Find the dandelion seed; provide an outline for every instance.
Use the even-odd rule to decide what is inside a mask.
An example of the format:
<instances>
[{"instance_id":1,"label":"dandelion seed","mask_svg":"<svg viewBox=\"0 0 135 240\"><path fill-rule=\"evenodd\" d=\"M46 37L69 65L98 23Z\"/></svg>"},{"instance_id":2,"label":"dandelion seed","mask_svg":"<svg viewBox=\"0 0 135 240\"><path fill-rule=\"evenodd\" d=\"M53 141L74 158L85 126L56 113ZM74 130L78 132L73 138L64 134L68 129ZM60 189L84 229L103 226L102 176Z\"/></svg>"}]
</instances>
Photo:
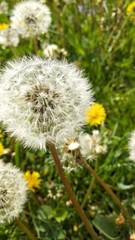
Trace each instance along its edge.
<instances>
[{"instance_id":1,"label":"dandelion seed","mask_svg":"<svg viewBox=\"0 0 135 240\"><path fill-rule=\"evenodd\" d=\"M102 144L101 140L101 135L99 131L97 130L93 130L92 135L86 134L80 134L79 139L79 141L81 149L80 151L81 151L82 156L86 158L87 159L97 159L97 158L99 154L103 154L106 153L106 146Z\"/></svg>"},{"instance_id":2,"label":"dandelion seed","mask_svg":"<svg viewBox=\"0 0 135 240\"><path fill-rule=\"evenodd\" d=\"M43 46L43 52L44 56L49 58L50 57L66 57L67 56L67 52L64 48L60 49L56 44L51 44L47 46Z\"/></svg>"},{"instance_id":3,"label":"dandelion seed","mask_svg":"<svg viewBox=\"0 0 135 240\"><path fill-rule=\"evenodd\" d=\"M3 48L10 47L10 46L17 47L18 43L19 43L19 39L18 34L16 30L9 27L5 29L0 31L0 46L1 44Z\"/></svg>"},{"instance_id":4,"label":"dandelion seed","mask_svg":"<svg viewBox=\"0 0 135 240\"><path fill-rule=\"evenodd\" d=\"M0 14L7 14L8 12L8 3L6 1L2 1L0 4Z\"/></svg>"},{"instance_id":5,"label":"dandelion seed","mask_svg":"<svg viewBox=\"0 0 135 240\"><path fill-rule=\"evenodd\" d=\"M104 108L101 104L95 103L93 105L86 110L86 116L85 114L86 119L86 123L91 125L92 126L100 125L100 124L104 122L106 117L106 113Z\"/></svg>"},{"instance_id":6,"label":"dandelion seed","mask_svg":"<svg viewBox=\"0 0 135 240\"><path fill-rule=\"evenodd\" d=\"M11 26L16 29L21 34L23 38L27 38L42 34L47 32L51 22L50 10L49 9L46 5L41 2L38 2L34 0L29 0L31 1L24 1L20 3L16 4L14 10L12 11L11 22Z\"/></svg>"},{"instance_id":7,"label":"dandelion seed","mask_svg":"<svg viewBox=\"0 0 135 240\"><path fill-rule=\"evenodd\" d=\"M73 135L80 130L85 121L84 113L86 109L92 101L92 92L86 78L84 78L81 71L73 64L69 64L65 61L59 61L50 59L44 60L37 57L30 59L25 57L17 61L8 63L1 76L0 87L1 88L0 95L0 114L1 120L7 127L7 131L12 133L12 135L24 143L24 145L35 149L39 148L44 150L48 141L51 141L57 144L61 144L69 139L69 135Z\"/></svg>"},{"instance_id":8,"label":"dandelion seed","mask_svg":"<svg viewBox=\"0 0 135 240\"><path fill-rule=\"evenodd\" d=\"M87 134L80 132L77 136L77 134L69 138L67 142L63 143L64 145L59 146L58 150L61 157L61 160L63 164L64 169L68 172L75 171L82 167L82 163L81 158L83 157L89 160L96 160L99 154L105 154L107 150L107 146L102 143L102 140L100 132L97 130L93 130L92 135Z\"/></svg>"},{"instance_id":9,"label":"dandelion seed","mask_svg":"<svg viewBox=\"0 0 135 240\"><path fill-rule=\"evenodd\" d=\"M129 141L129 151L130 157L129 155L130 160L135 161L135 132L134 130L131 134L131 137Z\"/></svg>"},{"instance_id":10,"label":"dandelion seed","mask_svg":"<svg viewBox=\"0 0 135 240\"><path fill-rule=\"evenodd\" d=\"M68 147L69 151L73 151L79 148L80 146L78 142L74 142L70 143Z\"/></svg>"},{"instance_id":11,"label":"dandelion seed","mask_svg":"<svg viewBox=\"0 0 135 240\"><path fill-rule=\"evenodd\" d=\"M58 149L61 161L62 161L63 167L67 173L68 172L69 172L78 170L81 166L81 161L80 144L78 139L78 135L76 133L76 136L70 136L68 140L69 141L63 142L63 145L59 146L59 148Z\"/></svg>"},{"instance_id":12,"label":"dandelion seed","mask_svg":"<svg viewBox=\"0 0 135 240\"><path fill-rule=\"evenodd\" d=\"M0 162L0 223L4 223L6 221L10 221L17 217L22 212L24 203L26 202L26 198L27 190L26 181L23 179L22 174L19 169L15 168L12 164L4 164L1 159Z\"/></svg>"}]
</instances>

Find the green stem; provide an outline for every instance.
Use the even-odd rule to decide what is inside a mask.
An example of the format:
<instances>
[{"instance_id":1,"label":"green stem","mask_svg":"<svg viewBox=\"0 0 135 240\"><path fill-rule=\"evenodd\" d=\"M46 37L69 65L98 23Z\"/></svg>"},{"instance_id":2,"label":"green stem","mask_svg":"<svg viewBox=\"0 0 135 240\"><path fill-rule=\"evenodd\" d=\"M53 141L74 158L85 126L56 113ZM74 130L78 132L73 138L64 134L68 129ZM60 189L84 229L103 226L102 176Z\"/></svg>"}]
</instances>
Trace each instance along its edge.
<instances>
[{"instance_id":1,"label":"green stem","mask_svg":"<svg viewBox=\"0 0 135 240\"><path fill-rule=\"evenodd\" d=\"M88 200L89 199L90 199L92 191L94 187L95 183L95 177L93 174L92 178L91 183L90 181L89 187L85 196L81 205L82 208L84 208ZM96 160L95 165L95 172L97 172L98 164L98 160Z\"/></svg>"},{"instance_id":2,"label":"green stem","mask_svg":"<svg viewBox=\"0 0 135 240\"><path fill-rule=\"evenodd\" d=\"M69 195L74 207L82 220L82 221L87 229L93 240L98 240L100 239L97 235L88 219L85 214L81 207L80 206L73 191L67 178L62 167L59 157L58 158L57 152L53 143L48 143L49 148L54 160L56 166L61 179L64 185L66 190Z\"/></svg>"},{"instance_id":3,"label":"green stem","mask_svg":"<svg viewBox=\"0 0 135 240\"><path fill-rule=\"evenodd\" d=\"M16 142L15 145L15 160L16 166L19 166L20 160L20 147L18 142Z\"/></svg>"},{"instance_id":4,"label":"green stem","mask_svg":"<svg viewBox=\"0 0 135 240\"><path fill-rule=\"evenodd\" d=\"M35 55L38 55L38 42L36 37L34 37L33 42L34 47L34 51Z\"/></svg>"},{"instance_id":5,"label":"green stem","mask_svg":"<svg viewBox=\"0 0 135 240\"><path fill-rule=\"evenodd\" d=\"M126 24L126 21L124 21L120 29L114 39L108 50L110 53L115 47L116 46L117 46L118 41L120 38L121 34L122 34Z\"/></svg>"},{"instance_id":6,"label":"green stem","mask_svg":"<svg viewBox=\"0 0 135 240\"><path fill-rule=\"evenodd\" d=\"M36 237L33 235L32 230L29 229L23 222L18 219L15 219L15 223L21 228L23 232L27 234L28 238L31 240L36 240Z\"/></svg>"},{"instance_id":7,"label":"green stem","mask_svg":"<svg viewBox=\"0 0 135 240\"><path fill-rule=\"evenodd\" d=\"M128 220L131 227L132 228L135 230L135 224L134 222L128 213L128 212L119 199L110 188L96 173L90 166L86 161L85 159L81 158L82 163L83 163L88 170L95 178L106 191L111 197L113 200L119 207L122 211L123 212L123 216L124 214Z\"/></svg>"},{"instance_id":8,"label":"green stem","mask_svg":"<svg viewBox=\"0 0 135 240\"><path fill-rule=\"evenodd\" d=\"M19 54L16 47L14 47L10 46L10 49L14 56L14 57L18 57L19 55Z\"/></svg>"}]
</instances>

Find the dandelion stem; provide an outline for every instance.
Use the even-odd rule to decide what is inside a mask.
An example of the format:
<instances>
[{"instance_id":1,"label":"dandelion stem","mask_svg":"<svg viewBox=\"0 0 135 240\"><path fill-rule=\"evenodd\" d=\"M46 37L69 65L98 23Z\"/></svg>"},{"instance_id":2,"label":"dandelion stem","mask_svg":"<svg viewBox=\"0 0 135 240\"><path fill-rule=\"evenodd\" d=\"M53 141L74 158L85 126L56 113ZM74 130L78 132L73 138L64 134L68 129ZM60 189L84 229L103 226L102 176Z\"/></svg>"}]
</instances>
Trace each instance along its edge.
<instances>
[{"instance_id":1,"label":"dandelion stem","mask_svg":"<svg viewBox=\"0 0 135 240\"><path fill-rule=\"evenodd\" d=\"M33 38L34 51L35 55L38 55L38 42L36 37Z\"/></svg>"},{"instance_id":2,"label":"dandelion stem","mask_svg":"<svg viewBox=\"0 0 135 240\"><path fill-rule=\"evenodd\" d=\"M21 221L19 219L15 219L15 223L24 231L22 232L25 232L30 240L36 240L36 237L33 235L32 230L31 230Z\"/></svg>"},{"instance_id":3,"label":"dandelion stem","mask_svg":"<svg viewBox=\"0 0 135 240\"><path fill-rule=\"evenodd\" d=\"M54 160L56 166L58 171L63 184L64 184L66 190L69 195L72 202L77 212L82 220L82 221L86 227L89 233L92 237L93 240L98 240L100 239L97 235L88 219L87 218L84 212L78 202L74 193L73 192L69 182L65 174L60 161L59 157L58 157L56 149L54 144L52 143L48 143L49 148Z\"/></svg>"},{"instance_id":4,"label":"dandelion stem","mask_svg":"<svg viewBox=\"0 0 135 240\"><path fill-rule=\"evenodd\" d=\"M126 217L128 220L131 227L132 228L135 230L135 224L134 222L128 213L128 212L119 199L110 188L96 173L86 161L85 159L81 158L82 163L83 163L88 170L95 178L106 191L112 198L115 203L120 207L123 213Z\"/></svg>"},{"instance_id":5,"label":"dandelion stem","mask_svg":"<svg viewBox=\"0 0 135 240\"><path fill-rule=\"evenodd\" d=\"M20 158L20 147L18 142L16 142L15 145L15 160L16 166L19 166Z\"/></svg>"},{"instance_id":6,"label":"dandelion stem","mask_svg":"<svg viewBox=\"0 0 135 240\"><path fill-rule=\"evenodd\" d=\"M87 202L90 197L95 184L95 177L94 174L89 185L89 187L85 196L81 205L82 208L84 208ZM98 160L96 160L95 165L95 173L97 171L98 165Z\"/></svg>"}]
</instances>

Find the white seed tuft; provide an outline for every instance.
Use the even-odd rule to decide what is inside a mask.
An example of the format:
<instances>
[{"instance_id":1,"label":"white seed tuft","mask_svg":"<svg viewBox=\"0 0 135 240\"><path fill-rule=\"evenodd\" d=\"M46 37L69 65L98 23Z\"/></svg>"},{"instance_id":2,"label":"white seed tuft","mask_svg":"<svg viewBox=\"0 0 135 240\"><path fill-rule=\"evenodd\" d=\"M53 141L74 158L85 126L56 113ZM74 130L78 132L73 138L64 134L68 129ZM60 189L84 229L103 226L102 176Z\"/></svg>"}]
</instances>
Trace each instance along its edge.
<instances>
[{"instance_id":1,"label":"white seed tuft","mask_svg":"<svg viewBox=\"0 0 135 240\"><path fill-rule=\"evenodd\" d=\"M12 12L11 19L11 26L16 29L21 34L23 38L27 38L42 34L47 32L51 22L50 10L49 9L46 5L39 1L40 2L33 0L26 1L28 0L21 2L16 4L15 7Z\"/></svg>"},{"instance_id":2,"label":"white seed tuft","mask_svg":"<svg viewBox=\"0 0 135 240\"><path fill-rule=\"evenodd\" d=\"M26 182L24 178L23 180L22 174L19 169L15 168L12 164L4 164L1 159L0 162L0 223L4 223L6 221L10 221L17 217L22 212L24 203L26 202L27 188Z\"/></svg>"},{"instance_id":3,"label":"white seed tuft","mask_svg":"<svg viewBox=\"0 0 135 240\"><path fill-rule=\"evenodd\" d=\"M10 46L17 47L19 43L19 38L18 33L15 29L8 27L8 28L1 31L0 32L0 46L1 44L3 48L9 47Z\"/></svg>"},{"instance_id":4,"label":"white seed tuft","mask_svg":"<svg viewBox=\"0 0 135 240\"><path fill-rule=\"evenodd\" d=\"M130 160L135 161L135 131L134 131L131 133L131 137L129 141L129 148Z\"/></svg>"},{"instance_id":5,"label":"white seed tuft","mask_svg":"<svg viewBox=\"0 0 135 240\"><path fill-rule=\"evenodd\" d=\"M7 131L12 133L12 135L25 144L23 145L36 149L45 149L47 141L51 141L55 143L60 144L67 141L71 135L75 135L75 132L79 131L81 127L85 123L84 113L86 109L92 102L92 92L88 83L87 79L83 77L82 72L73 64L69 64L65 61L61 61L49 59L44 60L37 57L30 59L25 57L17 61L9 62L2 75L1 74L0 89L0 116L1 120L7 127Z\"/></svg>"}]
</instances>

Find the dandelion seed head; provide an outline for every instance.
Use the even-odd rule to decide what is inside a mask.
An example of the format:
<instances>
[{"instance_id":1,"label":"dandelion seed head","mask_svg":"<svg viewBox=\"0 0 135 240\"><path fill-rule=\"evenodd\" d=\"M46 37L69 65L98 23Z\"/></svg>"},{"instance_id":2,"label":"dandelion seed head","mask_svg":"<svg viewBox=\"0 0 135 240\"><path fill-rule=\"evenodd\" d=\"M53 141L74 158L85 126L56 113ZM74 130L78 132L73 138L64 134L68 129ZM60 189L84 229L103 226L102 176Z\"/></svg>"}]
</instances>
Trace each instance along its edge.
<instances>
[{"instance_id":1,"label":"dandelion seed head","mask_svg":"<svg viewBox=\"0 0 135 240\"><path fill-rule=\"evenodd\" d=\"M70 151L73 151L79 148L79 146L80 146L78 142L74 142L70 143L70 145L68 147Z\"/></svg>"},{"instance_id":2,"label":"dandelion seed head","mask_svg":"<svg viewBox=\"0 0 135 240\"><path fill-rule=\"evenodd\" d=\"M51 44L49 45L43 45L43 53L44 57L48 57L46 58L53 57L57 58L61 57L65 57L69 54L67 52L64 48L60 48L55 44Z\"/></svg>"},{"instance_id":3,"label":"dandelion seed head","mask_svg":"<svg viewBox=\"0 0 135 240\"><path fill-rule=\"evenodd\" d=\"M72 171L76 171L82 167L81 160L80 145L78 137L78 134L72 133L73 134L69 135L67 141L63 142L64 143L60 146L58 146L58 150L63 167L67 173L71 172Z\"/></svg>"},{"instance_id":4,"label":"dandelion seed head","mask_svg":"<svg viewBox=\"0 0 135 240\"><path fill-rule=\"evenodd\" d=\"M17 217L22 212L23 208L23 206L26 201L27 190L26 181L23 179L22 174L19 169L15 168L12 164L4 164L1 159L0 162L0 223L4 223L6 221L10 221Z\"/></svg>"},{"instance_id":5,"label":"dandelion seed head","mask_svg":"<svg viewBox=\"0 0 135 240\"><path fill-rule=\"evenodd\" d=\"M98 155L102 153L102 154L106 153L106 149L107 150L105 145L103 145L101 140L102 140L100 132L97 130L93 130L92 135L86 134L80 134L79 139L80 146L81 148L81 152L82 156L86 158L87 159L92 159L92 160L97 158Z\"/></svg>"},{"instance_id":6,"label":"dandelion seed head","mask_svg":"<svg viewBox=\"0 0 135 240\"><path fill-rule=\"evenodd\" d=\"M81 164L80 155L79 151L74 151L70 152L63 152L65 153L59 152L61 157L61 161L64 169L65 171L65 172L69 173L73 171L75 172L79 170L82 166Z\"/></svg>"},{"instance_id":7,"label":"dandelion seed head","mask_svg":"<svg viewBox=\"0 0 135 240\"><path fill-rule=\"evenodd\" d=\"M83 77L82 72L73 64L69 64L65 61L61 61L49 59L44 60L37 57L29 58L24 57L18 61L8 63L1 76L0 86L1 90L0 95L1 99L0 106L0 114L2 122L6 125L7 131L12 133L12 135L24 143L24 145L35 149L39 148L45 150L47 141L51 141L57 144L60 144L66 141L70 136L75 134L75 132L79 131L85 120L84 114L85 110L93 100L93 95L87 80L87 79Z\"/></svg>"},{"instance_id":8,"label":"dandelion seed head","mask_svg":"<svg viewBox=\"0 0 135 240\"><path fill-rule=\"evenodd\" d=\"M2 1L0 4L0 14L7 14L8 12L8 3L6 1Z\"/></svg>"},{"instance_id":9,"label":"dandelion seed head","mask_svg":"<svg viewBox=\"0 0 135 240\"><path fill-rule=\"evenodd\" d=\"M130 157L129 155L130 160L135 161L135 132L134 130L131 134L131 136L129 142L129 151Z\"/></svg>"},{"instance_id":10,"label":"dandelion seed head","mask_svg":"<svg viewBox=\"0 0 135 240\"><path fill-rule=\"evenodd\" d=\"M1 44L3 48L9 47L10 46L17 47L17 46L19 43L19 39L18 32L14 29L9 27L7 28L6 28L0 31L0 46Z\"/></svg>"},{"instance_id":11,"label":"dandelion seed head","mask_svg":"<svg viewBox=\"0 0 135 240\"><path fill-rule=\"evenodd\" d=\"M11 21L11 26L19 31L23 38L27 38L42 34L47 32L51 22L50 10L49 9L46 5L39 1L31 0L29 1L24 1L16 4L15 7L12 12Z\"/></svg>"}]
</instances>

